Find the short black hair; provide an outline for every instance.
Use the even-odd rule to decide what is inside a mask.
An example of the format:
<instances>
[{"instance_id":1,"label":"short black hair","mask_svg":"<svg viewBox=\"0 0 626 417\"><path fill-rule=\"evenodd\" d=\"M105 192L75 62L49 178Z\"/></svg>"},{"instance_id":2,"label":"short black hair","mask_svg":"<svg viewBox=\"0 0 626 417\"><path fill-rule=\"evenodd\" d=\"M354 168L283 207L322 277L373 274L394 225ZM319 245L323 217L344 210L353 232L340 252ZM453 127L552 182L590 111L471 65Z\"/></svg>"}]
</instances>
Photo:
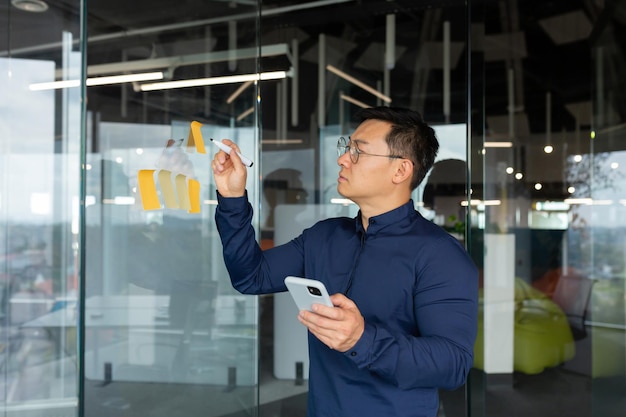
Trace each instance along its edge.
<instances>
[{"instance_id":1,"label":"short black hair","mask_svg":"<svg viewBox=\"0 0 626 417\"><path fill-rule=\"evenodd\" d=\"M378 120L388 122L393 126L385 139L392 154L400 155L412 161L415 167L410 186L412 191L421 183L433 165L439 149L439 144L434 131L423 119L422 115L418 112L407 108L379 106L377 107L361 109L354 115L359 124L367 120Z\"/></svg>"}]
</instances>

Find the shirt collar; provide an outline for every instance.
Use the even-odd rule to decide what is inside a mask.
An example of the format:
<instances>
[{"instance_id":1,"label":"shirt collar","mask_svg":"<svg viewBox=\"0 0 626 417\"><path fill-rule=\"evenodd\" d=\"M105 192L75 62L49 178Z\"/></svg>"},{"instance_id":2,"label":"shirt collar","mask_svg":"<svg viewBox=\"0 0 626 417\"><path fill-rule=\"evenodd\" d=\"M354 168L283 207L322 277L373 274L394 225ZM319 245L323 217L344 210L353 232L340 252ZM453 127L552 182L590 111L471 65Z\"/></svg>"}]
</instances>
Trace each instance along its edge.
<instances>
[{"instance_id":1,"label":"shirt collar","mask_svg":"<svg viewBox=\"0 0 626 417\"><path fill-rule=\"evenodd\" d=\"M413 200L411 198L408 202L394 209L376 216L370 217L367 233L371 235L377 233L381 230L391 225L404 227L406 222L409 222L416 214ZM355 219L356 232L360 233L364 233L365 231L362 224L361 217L361 212L360 209Z\"/></svg>"}]
</instances>

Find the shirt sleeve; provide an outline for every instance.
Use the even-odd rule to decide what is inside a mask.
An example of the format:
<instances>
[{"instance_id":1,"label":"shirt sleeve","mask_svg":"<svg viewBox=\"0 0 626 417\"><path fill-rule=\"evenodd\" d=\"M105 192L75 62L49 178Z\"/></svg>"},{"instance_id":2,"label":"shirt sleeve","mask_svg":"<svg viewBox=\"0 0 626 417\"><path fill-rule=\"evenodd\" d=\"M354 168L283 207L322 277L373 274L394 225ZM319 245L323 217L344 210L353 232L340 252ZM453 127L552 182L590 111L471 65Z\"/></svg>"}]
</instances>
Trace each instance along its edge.
<instances>
[{"instance_id":1,"label":"shirt sleeve","mask_svg":"<svg viewBox=\"0 0 626 417\"><path fill-rule=\"evenodd\" d=\"M255 231L251 223L253 211L246 194L242 197L228 198L222 196L217 192L218 206L215 213L215 220L222 243L224 261L234 288L243 294L262 294L286 291L283 279L288 275L302 275L303 256L302 251L295 243L291 242L263 251L256 240Z\"/></svg>"},{"instance_id":2,"label":"shirt sleeve","mask_svg":"<svg viewBox=\"0 0 626 417\"><path fill-rule=\"evenodd\" d=\"M419 283L413 296L414 304L414 314L419 334L411 335L394 333L382 323L366 323L364 334L353 348L344 353L357 367L368 370L404 389L431 387L454 389L464 383L473 364L473 353L477 330L478 300L478 274L475 266L461 245L442 245L444 241L428 250L428 254L423 254L428 260L417 273Z\"/></svg>"}]
</instances>

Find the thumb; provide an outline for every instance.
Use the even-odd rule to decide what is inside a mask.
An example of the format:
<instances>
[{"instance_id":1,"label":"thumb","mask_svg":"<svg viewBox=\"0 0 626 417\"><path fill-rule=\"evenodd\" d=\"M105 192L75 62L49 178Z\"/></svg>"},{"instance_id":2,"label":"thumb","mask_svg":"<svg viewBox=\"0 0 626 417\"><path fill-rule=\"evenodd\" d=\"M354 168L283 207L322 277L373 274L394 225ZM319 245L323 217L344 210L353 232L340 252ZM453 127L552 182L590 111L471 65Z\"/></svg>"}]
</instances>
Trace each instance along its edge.
<instances>
[{"instance_id":1,"label":"thumb","mask_svg":"<svg viewBox=\"0 0 626 417\"><path fill-rule=\"evenodd\" d=\"M344 295L340 293L336 293L331 296L330 297L332 304L336 307L343 308L347 308L356 307L355 303Z\"/></svg>"}]
</instances>

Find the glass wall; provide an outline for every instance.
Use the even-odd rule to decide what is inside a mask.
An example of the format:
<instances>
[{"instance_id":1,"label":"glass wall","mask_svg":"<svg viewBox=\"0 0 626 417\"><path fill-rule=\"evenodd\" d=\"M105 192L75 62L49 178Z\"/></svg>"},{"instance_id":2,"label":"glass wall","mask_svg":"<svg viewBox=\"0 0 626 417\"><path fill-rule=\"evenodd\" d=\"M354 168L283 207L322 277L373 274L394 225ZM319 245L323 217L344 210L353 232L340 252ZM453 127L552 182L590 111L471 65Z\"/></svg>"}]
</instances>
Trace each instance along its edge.
<instances>
[{"instance_id":1,"label":"glass wall","mask_svg":"<svg viewBox=\"0 0 626 417\"><path fill-rule=\"evenodd\" d=\"M418 109L435 129L442 145L436 165L414 195L415 209L462 240L481 272L479 336L475 348L475 362L467 386L441 393L439 417L520 415L621 416L626 406L626 323L623 225L624 179L626 2L540 1L448 2L363 0L287 1L106 1L16 2L0 3L0 347L1 406L5 415L77 415L304 416L308 383L306 332L296 319L295 305L287 295L242 296L230 286L213 220L216 201L210 161L216 150L209 139L231 138L256 162L249 171L247 186L259 242L265 248L286 242L319 218L356 215L357 207L336 193L336 143L339 136L350 134L357 109L380 104Z\"/></svg>"},{"instance_id":2,"label":"glass wall","mask_svg":"<svg viewBox=\"0 0 626 417\"><path fill-rule=\"evenodd\" d=\"M82 111L81 88L54 90L43 88L48 82L80 80L83 49L81 38L81 5L78 0L64 2L63 10L49 7L44 2L31 4L3 2L0 8L0 93L2 97L0 108L0 347L0 407L4 415L75 415L77 408L77 384L80 375L77 363L77 298L79 286L80 242L81 117Z\"/></svg>"},{"instance_id":3,"label":"glass wall","mask_svg":"<svg viewBox=\"0 0 626 417\"><path fill-rule=\"evenodd\" d=\"M472 250L485 249L481 256L482 286L481 320L476 350L475 372L470 382L471 415L533 415L616 416L624 413L624 344L624 247L621 216L624 198L623 126L626 114L623 76L625 51L624 38L626 2L505 2L476 2L472 8L472 111L473 117L472 214L477 233L472 233Z\"/></svg>"},{"instance_id":4,"label":"glass wall","mask_svg":"<svg viewBox=\"0 0 626 417\"><path fill-rule=\"evenodd\" d=\"M237 294L230 285L213 219L216 199L209 165L215 150L209 139L234 138L247 155L259 155L258 88L253 82L259 69L258 5L254 2L191 2L125 3L5 2L2 6L1 69L2 108L0 170L2 309L2 386L4 413L26 415L174 415L234 416L255 414L258 401L258 298ZM250 172L248 190L251 202L258 207L258 172L256 166ZM275 45L262 52L278 59L287 53L285 45ZM86 50L80 44L80 27L87 27ZM86 61L84 78L81 61Z\"/></svg>"},{"instance_id":5,"label":"glass wall","mask_svg":"<svg viewBox=\"0 0 626 417\"><path fill-rule=\"evenodd\" d=\"M259 145L257 86L252 82L259 67L258 7L255 2L194 1L179 3L157 2L89 4L88 79L98 80L107 75L134 75L141 80L88 87L85 219L85 249L84 396L86 416L173 415L234 416L254 414L257 406L258 366L258 298L240 295L233 289L223 263L221 245L213 219L216 205L216 193L210 166L216 148L210 139L232 138L246 154L258 161ZM251 203L258 207L258 167L252 166L247 187ZM269 53L278 57L286 55L285 45L275 45Z\"/></svg>"},{"instance_id":6,"label":"glass wall","mask_svg":"<svg viewBox=\"0 0 626 417\"><path fill-rule=\"evenodd\" d=\"M572 164L573 177L580 182L589 184L587 195L584 188L574 195L579 198L591 198L591 203L586 211L582 206L577 209L577 225L580 231L569 240L583 248L578 265L582 266L591 279L591 289L585 321L585 332L591 339L592 416L619 416L626 408L626 267L625 256L626 242L623 236L626 195L626 167L624 139L626 139L626 93L624 77L620 75L625 70L626 44L624 36L626 32L626 1L607 4L598 17L590 36L592 64L591 71L593 112L591 133L591 152L579 163L575 158ZM582 162L583 166L592 155L591 175L582 174L575 166Z\"/></svg>"},{"instance_id":7,"label":"glass wall","mask_svg":"<svg viewBox=\"0 0 626 417\"><path fill-rule=\"evenodd\" d=\"M290 6L270 8L263 2L261 25L261 44L289 44L294 76L273 85L261 85L262 109L262 186L260 227L262 244L266 247L287 242L318 220L333 216L355 216L359 209L351 201L343 199L336 191L338 171L336 146L339 136L349 136L355 127L354 116L360 108L381 105L408 107L420 110L427 122L435 127L441 146L435 167L425 182L415 192L413 198L417 210L464 241L467 209L459 204L467 198L468 152L467 71L468 59L467 10L463 2L450 2L446 5L431 2L333 1L321 4L292 1ZM296 319L297 309L287 293L261 297L260 416L305 416L308 368L307 331ZM451 417L466 415L465 387L452 392L442 391L441 414Z\"/></svg>"}]
</instances>

